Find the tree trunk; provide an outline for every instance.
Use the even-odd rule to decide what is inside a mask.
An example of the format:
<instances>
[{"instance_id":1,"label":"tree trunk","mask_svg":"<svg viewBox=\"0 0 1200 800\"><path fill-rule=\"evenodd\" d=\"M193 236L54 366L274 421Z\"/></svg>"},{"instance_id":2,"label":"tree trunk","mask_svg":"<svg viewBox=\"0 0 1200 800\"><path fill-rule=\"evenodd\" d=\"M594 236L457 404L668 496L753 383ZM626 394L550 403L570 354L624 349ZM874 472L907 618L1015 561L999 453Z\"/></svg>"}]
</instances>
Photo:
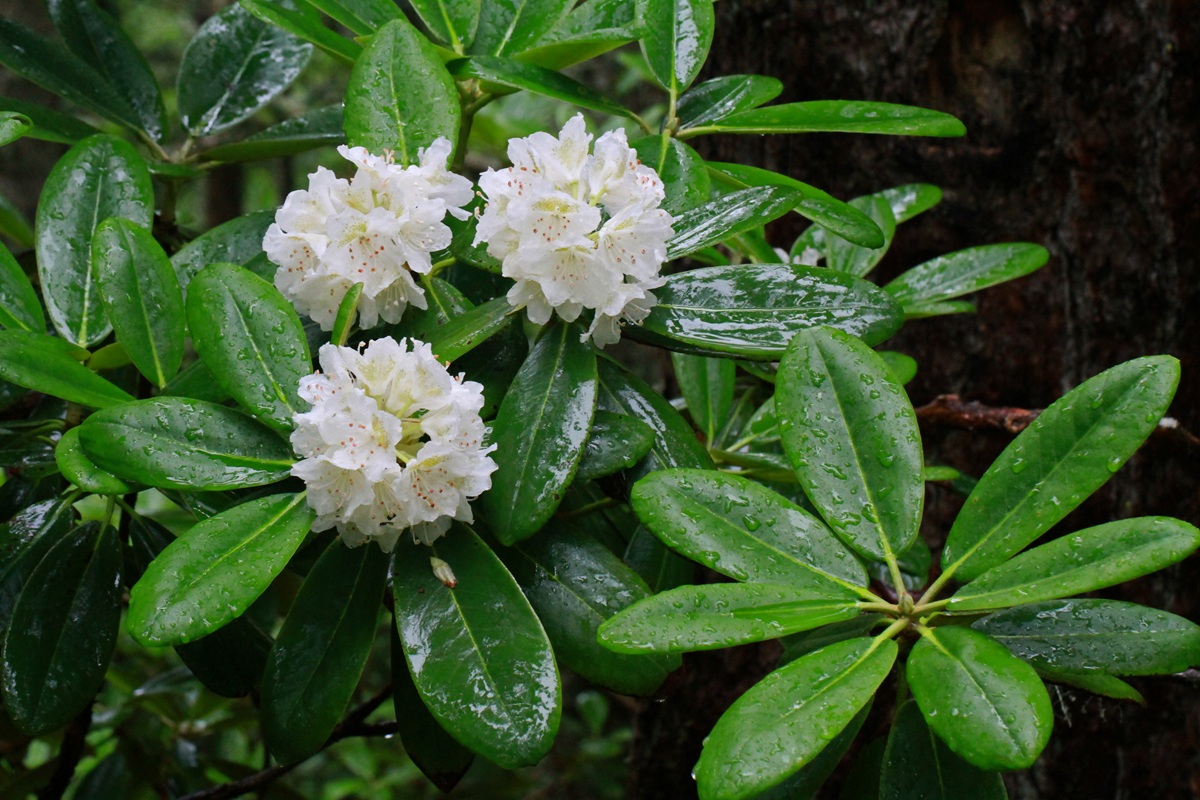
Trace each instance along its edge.
<instances>
[{"instance_id":1,"label":"tree trunk","mask_svg":"<svg viewBox=\"0 0 1200 800\"><path fill-rule=\"evenodd\" d=\"M1195 265L1200 247L1200 58L1200 19L1193 4L1155 0L1138 3L991 0L913 3L884 0L835 3L795 0L725 0L717 4L717 35L705 77L737 73L772 74L786 85L779 102L818 99L870 99L946 110L964 120L969 134L960 140L836 135L713 138L694 142L706 157L754 164L788 174L846 198L909 182L934 182L946 191L943 204L899 229L895 243L873 277L881 283L928 258L974 245L1008 241L1040 242L1053 258L1038 274L979 294L978 314L913 321L887 346L916 357L921 371L908 389L917 406L947 392L994 405L1042 408L1087 377L1140 354L1171 353L1183 362L1183 378L1171 413L1186 430L1200 430L1200 279ZM1200 689L1181 676L1133 680L1146 696L1146 707L1055 690L1056 726L1049 746L1033 770L1008 776L1012 798L1192 798L1200 796ZM730 702L731 675L711 660L666 700L642 718L639 736L655 747L635 756L633 797L674 799L696 794L688 772L713 715ZM1056 527L1052 535L1113 519L1160 514L1200 522L1200 449L1184 435L1155 436L1099 493ZM1194 557L1162 573L1101 593L1200 619L1200 559ZM1009 434L926 429L927 460L979 476L1011 438ZM923 535L940 545L962 499L932 488ZM774 245L787 247L802 226L785 220L769 229Z\"/></svg>"}]
</instances>

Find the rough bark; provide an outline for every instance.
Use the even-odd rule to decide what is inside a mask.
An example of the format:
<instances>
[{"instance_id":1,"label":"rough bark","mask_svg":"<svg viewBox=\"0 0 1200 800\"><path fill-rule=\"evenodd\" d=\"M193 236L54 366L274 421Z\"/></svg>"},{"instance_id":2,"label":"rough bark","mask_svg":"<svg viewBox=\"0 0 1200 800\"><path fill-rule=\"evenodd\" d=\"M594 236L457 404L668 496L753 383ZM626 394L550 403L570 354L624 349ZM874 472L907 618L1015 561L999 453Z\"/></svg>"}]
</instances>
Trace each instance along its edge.
<instances>
[{"instance_id":1,"label":"rough bark","mask_svg":"<svg viewBox=\"0 0 1200 800\"><path fill-rule=\"evenodd\" d=\"M1187 429L1200 430L1199 278L1196 253L1200 250L1200 86L1200 15L1186 2L1090 3L1079 0L904 3L892 0L833 3L797 0L725 0L717 4L717 33L706 75L757 73L777 76L787 87L777 102L813 99L870 99L932 107L953 113L967 124L968 136L960 140L830 135L713 138L696 143L707 158L741 161L782 171L846 198L911 181L935 182L946 191L941 206L903 226L876 276L881 282L933 256L983 243L1029 240L1049 247L1053 261L1032 277L978 295L979 314L911 322L888 346L917 357L921 371L908 389L917 406L948 393L998 406L1041 408L1089 376L1124 360L1151 353L1170 353L1182 359L1184 376L1171 412ZM1135 681L1147 698L1144 708L1076 693L1058 693L1055 734L1037 766L1008 780L1012 798L1191 798L1199 796L1200 691L1186 679L1169 677ZM1054 529L1058 533L1117 518L1159 514L1200 522L1200 451L1185 437L1156 437L1093 498ZM676 728L668 738L655 726L689 724L671 710L728 705L729 675L714 662L643 719L641 736L657 746L635 755L635 797L683 798L695 795L688 773L703 735ZM1200 559L1193 557L1175 568L1104 593L1200 619ZM979 475L1012 437L1007 431L926 430L927 460ZM929 497L925 537L939 543L962 499L936 489ZM775 244L787 246L802 226L787 221L770 229Z\"/></svg>"}]
</instances>

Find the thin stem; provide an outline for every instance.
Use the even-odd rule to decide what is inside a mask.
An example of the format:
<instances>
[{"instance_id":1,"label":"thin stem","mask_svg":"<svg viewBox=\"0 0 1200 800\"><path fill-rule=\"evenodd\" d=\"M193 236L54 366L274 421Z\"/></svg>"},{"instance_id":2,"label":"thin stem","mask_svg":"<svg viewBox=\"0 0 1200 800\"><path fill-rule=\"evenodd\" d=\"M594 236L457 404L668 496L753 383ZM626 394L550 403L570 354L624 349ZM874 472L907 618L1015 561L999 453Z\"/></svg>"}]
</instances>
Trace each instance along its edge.
<instances>
[{"instance_id":1,"label":"thin stem","mask_svg":"<svg viewBox=\"0 0 1200 800\"><path fill-rule=\"evenodd\" d=\"M896 605L882 601L859 601L856 606L861 610L867 612L898 613L898 609Z\"/></svg>"},{"instance_id":2,"label":"thin stem","mask_svg":"<svg viewBox=\"0 0 1200 800\"><path fill-rule=\"evenodd\" d=\"M893 638L905 629L911 624L911 620L906 617L902 617L893 622L889 627L875 637L875 641L881 641Z\"/></svg>"},{"instance_id":3,"label":"thin stem","mask_svg":"<svg viewBox=\"0 0 1200 800\"><path fill-rule=\"evenodd\" d=\"M928 588L918 601L918 607L926 606L936 598L941 589L949 582L957 568L959 562L956 562L943 572L939 576Z\"/></svg>"},{"instance_id":4,"label":"thin stem","mask_svg":"<svg viewBox=\"0 0 1200 800\"><path fill-rule=\"evenodd\" d=\"M645 133L649 135L654 133L653 127L641 116L631 111L631 117L639 126L643 131Z\"/></svg>"},{"instance_id":5,"label":"thin stem","mask_svg":"<svg viewBox=\"0 0 1200 800\"><path fill-rule=\"evenodd\" d=\"M896 557L890 551L886 553L885 560L889 569L890 576L895 590L898 597L902 598L907 595L907 589L904 584L902 574Z\"/></svg>"},{"instance_id":6,"label":"thin stem","mask_svg":"<svg viewBox=\"0 0 1200 800\"><path fill-rule=\"evenodd\" d=\"M924 603L920 603L915 606L913 610L914 615L919 616L923 614L942 610L950 604L950 599Z\"/></svg>"}]
</instances>

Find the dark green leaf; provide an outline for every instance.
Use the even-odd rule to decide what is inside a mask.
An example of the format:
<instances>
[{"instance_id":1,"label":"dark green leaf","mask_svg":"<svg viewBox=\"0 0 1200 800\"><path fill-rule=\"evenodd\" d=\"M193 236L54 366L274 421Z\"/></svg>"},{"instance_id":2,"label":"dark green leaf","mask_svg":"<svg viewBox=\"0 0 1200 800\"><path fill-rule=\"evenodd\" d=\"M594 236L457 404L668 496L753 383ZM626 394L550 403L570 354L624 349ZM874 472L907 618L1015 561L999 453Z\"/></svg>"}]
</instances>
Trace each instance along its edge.
<instances>
[{"instance_id":1,"label":"dark green leaf","mask_svg":"<svg viewBox=\"0 0 1200 800\"><path fill-rule=\"evenodd\" d=\"M923 458L916 416L902 387L893 381L885 363L861 341L836 330L822 328L800 332L780 363L776 396L783 445L805 491L834 531L863 556L889 561L912 544L920 524L924 498Z\"/></svg>"},{"instance_id":2,"label":"dark green leaf","mask_svg":"<svg viewBox=\"0 0 1200 800\"><path fill-rule=\"evenodd\" d=\"M319 9L354 33L363 36L370 35L385 24L402 16L402 11L390 0L305 0L310 5Z\"/></svg>"},{"instance_id":3,"label":"dark green leaf","mask_svg":"<svg viewBox=\"0 0 1200 800\"><path fill-rule=\"evenodd\" d=\"M1006 800L1007 796L1001 776L997 773L983 771L956 756L928 727L920 709L912 700L904 703L896 712L889 737L882 770L879 800L961 800L968 797L974 800Z\"/></svg>"},{"instance_id":4,"label":"dark green leaf","mask_svg":"<svg viewBox=\"0 0 1200 800\"><path fill-rule=\"evenodd\" d=\"M375 638L376 622L387 578L388 560L371 542L352 550L336 538L313 566L290 609L269 656L262 686L262 719L266 745L280 763L295 763L318 752L341 718L355 690Z\"/></svg>"},{"instance_id":5,"label":"dark green leaf","mask_svg":"<svg viewBox=\"0 0 1200 800\"><path fill-rule=\"evenodd\" d=\"M1034 244L1014 243L975 247L942 256L914 267L901 275L884 287L907 309L928 306L1026 275L1040 268L1049 260L1049 252L1044 248Z\"/></svg>"},{"instance_id":6,"label":"dark green leaf","mask_svg":"<svg viewBox=\"0 0 1200 800\"><path fill-rule=\"evenodd\" d=\"M85 347L101 341L112 328L104 317L92 262L92 238L97 225L107 217L118 217L148 228L152 222L154 203L150 172L130 143L105 135L97 135L81 141L60 159L48 176L38 203L36 226L39 275L44 299L53 325L62 337Z\"/></svg>"},{"instance_id":7,"label":"dark green leaf","mask_svg":"<svg viewBox=\"0 0 1200 800\"><path fill-rule=\"evenodd\" d=\"M26 506L5 523L0 524L0 640L8 626L13 608L20 593L33 571L51 548L73 529L75 512L72 503L60 500L44 500Z\"/></svg>"},{"instance_id":8,"label":"dark green leaf","mask_svg":"<svg viewBox=\"0 0 1200 800\"><path fill-rule=\"evenodd\" d=\"M598 56L637 38L638 32L635 17L635 3L624 0L584 0L567 14L554 29L540 39L538 46L526 49L517 56L520 60L557 70Z\"/></svg>"},{"instance_id":9,"label":"dark green leaf","mask_svg":"<svg viewBox=\"0 0 1200 800\"><path fill-rule=\"evenodd\" d=\"M438 40L449 45L456 52L460 52L473 41L479 21L482 0L411 0L411 5L425 25Z\"/></svg>"},{"instance_id":10,"label":"dark green leaf","mask_svg":"<svg viewBox=\"0 0 1200 800\"><path fill-rule=\"evenodd\" d=\"M341 346L348 340L357 318L358 307L364 287L362 282L353 284L343 297L338 306L330 336L331 343ZM422 340L424 337L415 337Z\"/></svg>"},{"instance_id":11,"label":"dark green leaf","mask_svg":"<svg viewBox=\"0 0 1200 800\"><path fill-rule=\"evenodd\" d=\"M232 263L244 265L251 259L263 252L262 243L267 229L274 220L275 212L271 210L262 210L243 215L215 227L190 242L174 254L170 259L185 290L194 276L205 267L215 263Z\"/></svg>"},{"instance_id":12,"label":"dark green leaf","mask_svg":"<svg viewBox=\"0 0 1200 800\"><path fill-rule=\"evenodd\" d=\"M816 797L817 792L834 771L856 738L871 709L872 701L868 702L847 725L809 763L774 787L756 796L754 800L811 800Z\"/></svg>"},{"instance_id":13,"label":"dark green leaf","mask_svg":"<svg viewBox=\"0 0 1200 800\"><path fill-rule=\"evenodd\" d=\"M1094 671L1071 671L1054 669L1043 665L1035 668L1044 681L1075 687L1099 695L1115 699L1131 700L1145 706L1145 700L1140 692L1121 679L1108 674Z\"/></svg>"},{"instance_id":14,"label":"dark green leaf","mask_svg":"<svg viewBox=\"0 0 1200 800\"><path fill-rule=\"evenodd\" d=\"M0 111L0 146L6 145L26 135L33 127L32 121L27 117L16 112L6 111Z\"/></svg>"},{"instance_id":15,"label":"dark green leaf","mask_svg":"<svg viewBox=\"0 0 1200 800\"><path fill-rule=\"evenodd\" d=\"M104 408L131 400L132 396L80 364L76 358L75 348L63 339L19 330L0 331L0 379L71 402L98 408Z\"/></svg>"},{"instance_id":16,"label":"dark green leaf","mask_svg":"<svg viewBox=\"0 0 1200 800\"><path fill-rule=\"evenodd\" d=\"M396 551L393 578L396 619L408 666L422 699L441 725L468 748L509 769L536 763L550 748L561 714L561 688L553 653L542 626L514 579L490 549L469 529L457 526L427 549L403 542ZM458 579L455 588L444 585L431 572L430 555L447 561Z\"/></svg>"},{"instance_id":17,"label":"dark green leaf","mask_svg":"<svg viewBox=\"0 0 1200 800\"><path fill-rule=\"evenodd\" d=\"M0 97L0 112L16 113L30 120L33 127L23 135L31 138L68 144L73 144L89 136L99 133L98 129L74 117L40 105L6 97Z\"/></svg>"},{"instance_id":18,"label":"dark green leaf","mask_svg":"<svg viewBox=\"0 0 1200 800\"><path fill-rule=\"evenodd\" d=\"M47 7L56 28L72 53L90 65L122 98L140 122L140 128L154 140L161 141L167 133L168 125L161 92L147 61L115 19L90 0L48 0Z\"/></svg>"},{"instance_id":19,"label":"dark green leaf","mask_svg":"<svg viewBox=\"0 0 1200 800\"><path fill-rule=\"evenodd\" d=\"M58 468L63 477L79 488L94 494L109 495L124 495L136 490L129 484L96 466L83 452L79 439L79 429L75 427L64 432L55 447L55 457Z\"/></svg>"},{"instance_id":20,"label":"dark green leaf","mask_svg":"<svg viewBox=\"0 0 1200 800\"><path fill-rule=\"evenodd\" d=\"M710 197L710 180L704 160L691 147L675 138L653 135L636 139L629 144L638 154L639 160L655 169L663 182L666 195L662 207L675 217L708 201Z\"/></svg>"},{"instance_id":21,"label":"dark green leaf","mask_svg":"<svg viewBox=\"0 0 1200 800\"><path fill-rule=\"evenodd\" d=\"M695 269L672 276L663 287L656 289L657 303L642 326L626 328L628 335L682 351L725 355L762 360L779 360L796 333L819 326L831 326L873 344L890 337L902 324L902 313L889 295L866 281L825 269L778 264L745 264Z\"/></svg>"},{"instance_id":22,"label":"dark green leaf","mask_svg":"<svg viewBox=\"0 0 1200 800\"><path fill-rule=\"evenodd\" d=\"M207 20L189 42L183 54L178 78L178 105L184 127L194 136L204 136L219 132L247 118L281 92L298 76L310 57L313 47L280 28L257 19L239 5L231 5Z\"/></svg>"},{"instance_id":23,"label":"dark green leaf","mask_svg":"<svg viewBox=\"0 0 1200 800\"><path fill-rule=\"evenodd\" d=\"M0 327L9 328L16 328L39 333L45 331L45 319L36 293L27 275L6 247L0 242Z\"/></svg>"},{"instance_id":24,"label":"dark green leaf","mask_svg":"<svg viewBox=\"0 0 1200 800\"><path fill-rule=\"evenodd\" d=\"M1016 658L995 640L965 627L947 626L921 630L922 638L913 648L907 661L907 678L913 695L929 726L955 753L977 767L987 770L1023 769L1031 766L1047 743L1054 720L1048 693L1033 668Z\"/></svg>"},{"instance_id":25,"label":"dark green leaf","mask_svg":"<svg viewBox=\"0 0 1200 800\"><path fill-rule=\"evenodd\" d=\"M972 626L1005 644L1013 653L1037 666L1063 670L1098 671L1116 675L1150 675L1180 672L1200 663L1200 626L1171 613L1126 602L1088 599L1046 601L1006 609L979 620Z\"/></svg>"},{"instance_id":26,"label":"dark green leaf","mask_svg":"<svg viewBox=\"0 0 1200 800\"><path fill-rule=\"evenodd\" d=\"M676 379L687 403L688 410L696 426L705 436L706 441L713 442L717 432L723 427L733 401L736 366L729 359L718 359L672 353L671 357Z\"/></svg>"},{"instance_id":27,"label":"dark green leaf","mask_svg":"<svg viewBox=\"0 0 1200 800\"><path fill-rule=\"evenodd\" d=\"M916 376L918 368L917 362L911 357L904 354L892 351L876 351L887 365L893 381L901 385L907 384Z\"/></svg>"},{"instance_id":28,"label":"dark green leaf","mask_svg":"<svg viewBox=\"0 0 1200 800\"><path fill-rule=\"evenodd\" d=\"M881 737L867 743L850 764L847 777L838 796L838 800L880 800L880 783L883 758L887 740Z\"/></svg>"},{"instance_id":29,"label":"dark green leaf","mask_svg":"<svg viewBox=\"0 0 1200 800\"><path fill-rule=\"evenodd\" d=\"M298 395L300 380L312 372L311 360L302 324L295 310L275 288L243 268L230 264L215 264L201 271L191 282L187 302L187 314L195 348L223 388L244 407L266 424L282 433L294 428L293 417L305 408Z\"/></svg>"},{"instance_id":30,"label":"dark green leaf","mask_svg":"<svg viewBox=\"0 0 1200 800\"><path fill-rule=\"evenodd\" d=\"M539 42L542 37L557 26L573 5L572 0L490 0L482 5L476 35L470 51L476 54L501 55L513 55L523 52Z\"/></svg>"},{"instance_id":31,"label":"dark green leaf","mask_svg":"<svg viewBox=\"0 0 1200 800\"><path fill-rule=\"evenodd\" d=\"M674 234L667 244L667 259L680 258L720 242L741 232L761 226L794 208L804 200L804 194L796 189L777 186L747 188L729 193L680 214L672 223Z\"/></svg>"},{"instance_id":32,"label":"dark green leaf","mask_svg":"<svg viewBox=\"0 0 1200 800\"><path fill-rule=\"evenodd\" d=\"M287 156L325 146L334 146L346 142L343 127L343 108L341 104L316 109L298 117L280 123L240 141L216 146L203 152L203 157L213 160L229 162L254 161L267 158ZM273 220L274 211L254 212L249 216ZM230 258L216 258L211 261L230 261ZM261 251L261 236L258 244Z\"/></svg>"},{"instance_id":33,"label":"dark green leaf","mask_svg":"<svg viewBox=\"0 0 1200 800\"><path fill-rule=\"evenodd\" d=\"M852 619L842 622L828 625L809 631L791 635L781 640L782 650L780 658L780 666L835 643L870 635L872 630L892 620L884 615L877 614L862 614Z\"/></svg>"},{"instance_id":34,"label":"dark green leaf","mask_svg":"<svg viewBox=\"0 0 1200 800\"><path fill-rule=\"evenodd\" d=\"M130 635L145 646L177 645L201 638L240 616L279 574L309 531L314 515L301 494L279 494L252 500L197 523L185 534L170 544L149 566L131 591L126 626Z\"/></svg>"},{"instance_id":35,"label":"dark green leaf","mask_svg":"<svg viewBox=\"0 0 1200 800\"><path fill-rule=\"evenodd\" d=\"M897 186L878 193L889 200L894 219L898 224L905 222L937 205L942 200L942 192L940 188L931 184L916 183Z\"/></svg>"},{"instance_id":36,"label":"dark green leaf","mask_svg":"<svg viewBox=\"0 0 1200 800\"><path fill-rule=\"evenodd\" d=\"M690 583L695 579L695 565L690 561L680 556L666 546L643 525L638 525L630 536L629 541L622 558L646 583L651 590L656 593Z\"/></svg>"},{"instance_id":37,"label":"dark green leaf","mask_svg":"<svg viewBox=\"0 0 1200 800\"><path fill-rule=\"evenodd\" d=\"M177 277L166 254L148 229L127 220L110 217L96 228L92 241L92 263L105 313L132 362L147 379L161 388L177 372L182 361L186 331L183 298Z\"/></svg>"},{"instance_id":38,"label":"dark green leaf","mask_svg":"<svg viewBox=\"0 0 1200 800\"><path fill-rule=\"evenodd\" d=\"M598 410L595 414L585 449L576 474L576 483L591 480L613 474L624 469L630 469L649 452L654 443L654 431L646 424L634 418L621 414Z\"/></svg>"},{"instance_id":39,"label":"dark green leaf","mask_svg":"<svg viewBox=\"0 0 1200 800\"><path fill-rule=\"evenodd\" d=\"M673 98L683 91L692 83L706 59L713 39L715 16L711 0L638 0L639 21L642 26L642 51L651 72L661 85L671 91Z\"/></svg>"},{"instance_id":40,"label":"dark green leaf","mask_svg":"<svg viewBox=\"0 0 1200 800\"><path fill-rule=\"evenodd\" d=\"M407 165L417 162L419 149L427 147L440 137L445 137L453 146L457 141L461 112L460 102L454 82L431 44L405 20L399 19L388 23L373 36L352 71L345 98L345 131L350 145L365 147L372 152L394 151L398 164Z\"/></svg>"},{"instance_id":41,"label":"dark green leaf","mask_svg":"<svg viewBox=\"0 0 1200 800\"><path fill-rule=\"evenodd\" d=\"M782 92L783 84L776 78L760 75L728 75L704 81L692 87L678 99L677 114L682 129L697 127L723 118L735 113L757 107L775 98Z\"/></svg>"},{"instance_id":42,"label":"dark green leaf","mask_svg":"<svg viewBox=\"0 0 1200 800\"><path fill-rule=\"evenodd\" d=\"M1153 430L1170 403L1179 379L1179 362L1171 356L1152 356L1123 363L1084 382L1050 406L1006 448L981 478L951 528L942 559L945 571L956 571L960 580L969 580L1008 559L1053 526L1112 476Z\"/></svg>"},{"instance_id":43,"label":"dark green leaf","mask_svg":"<svg viewBox=\"0 0 1200 800\"><path fill-rule=\"evenodd\" d=\"M91 415L81 427L81 438L86 454L100 467L120 477L154 487L205 490L248 487L271 483L286 477L294 461L290 446L267 428L241 412L204 401L185 398L161 397L116 406Z\"/></svg>"},{"instance_id":44,"label":"dark green leaf","mask_svg":"<svg viewBox=\"0 0 1200 800\"><path fill-rule=\"evenodd\" d=\"M887 199L876 195L853 199L850 205L863 213L882 234L883 240L880 245L872 245L873 249L865 248L834 233L826 233L825 242L826 266L831 269L861 277L869 273L887 252L894 237L896 222Z\"/></svg>"},{"instance_id":45,"label":"dark green leaf","mask_svg":"<svg viewBox=\"0 0 1200 800\"><path fill-rule=\"evenodd\" d=\"M279 0L240 0L240 3L250 14L268 24L273 25L311 44L348 64L353 64L362 51L361 45L331 30L313 15L298 12Z\"/></svg>"},{"instance_id":46,"label":"dark green leaf","mask_svg":"<svg viewBox=\"0 0 1200 800\"><path fill-rule=\"evenodd\" d=\"M120 588L121 552L117 530L92 522L79 526L53 546L32 573L17 599L4 643L2 674L5 709L21 730L30 735L43 735L67 723L90 702L101 684L115 646L120 620Z\"/></svg>"},{"instance_id":47,"label":"dark green leaf","mask_svg":"<svg viewBox=\"0 0 1200 800\"><path fill-rule=\"evenodd\" d=\"M216 380L211 371L202 361L196 360L177 374L161 391L162 395L185 397L203 400L218 404L222 404L231 399Z\"/></svg>"},{"instance_id":48,"label":"dark green leaf","mask_svg":"<svg viewBox=\"0 0 1200 800\"><path fill-rule=\"evenodd\" d=\"M458 80L473 78L542 95L581 107L612 115L628 117L633 114L619 103L560 73L530 64L498 57L479 55L450 62L447 67L451 75Z\"/></svg>"},{"instance_id":49,"label":"dark green leaf","mask_svg":"<svg viewBox=\"0 0 1200 800\"><path fill-rule=\"evenodd\" d=\"M833 132L948 137L964 136L965 128L959 120L949 114L922 108L878 102L822 100L783 104L738 112L706 126L693 128L686 133L690 136L716 132L765 134L780 133Z\"/></svg>"},{"instance_id":50,"label":"dark green leaf","mask_svg":"<svg viewBox=\"0 0 1200 800\"><path fill-rule=\"evenodd\" d=\"M717 723L707 739L695 771L701 800L747 800L772 787L814 759L869 701L890 670L898 651L894 641L857 639L828 646L774 671L737 700Z\"/></svg>"},{"instance_id":51,"label":"dark green leaf","mask_svg":"<svg viewBox=\"0 0 1200 800\"><path fill-rule=\"evenodd\" d=\"M671 548L735 580L803 587L824 587L832 582L854 590L867 584L866 572L854 556L817 519L774 492L747 479L711 470L675 469L652 473L635 484L631 502L642 523Z\"/></svg>"}]
</instances>

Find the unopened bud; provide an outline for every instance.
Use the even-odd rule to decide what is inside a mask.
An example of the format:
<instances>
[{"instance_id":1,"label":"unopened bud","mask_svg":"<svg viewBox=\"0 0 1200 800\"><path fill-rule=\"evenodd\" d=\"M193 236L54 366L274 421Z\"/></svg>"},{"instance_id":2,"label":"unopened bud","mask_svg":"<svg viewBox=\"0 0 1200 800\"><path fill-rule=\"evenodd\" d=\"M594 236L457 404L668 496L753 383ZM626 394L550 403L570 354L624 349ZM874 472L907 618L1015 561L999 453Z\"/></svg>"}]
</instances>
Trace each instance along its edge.
<instances>
[{"instance_id":1,"label":"unopened bud","mask_svg":"<svg viewBox=\"0 0 1200 800\"><path fill-rule=\"evenodd\" d=\"M457 585L457 579L449 564L445 561L436 557L431 557L430 561L434 575L447 587L453 590Z\"/></svg>"}]
</instances>

